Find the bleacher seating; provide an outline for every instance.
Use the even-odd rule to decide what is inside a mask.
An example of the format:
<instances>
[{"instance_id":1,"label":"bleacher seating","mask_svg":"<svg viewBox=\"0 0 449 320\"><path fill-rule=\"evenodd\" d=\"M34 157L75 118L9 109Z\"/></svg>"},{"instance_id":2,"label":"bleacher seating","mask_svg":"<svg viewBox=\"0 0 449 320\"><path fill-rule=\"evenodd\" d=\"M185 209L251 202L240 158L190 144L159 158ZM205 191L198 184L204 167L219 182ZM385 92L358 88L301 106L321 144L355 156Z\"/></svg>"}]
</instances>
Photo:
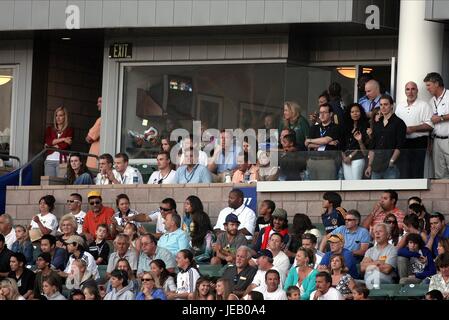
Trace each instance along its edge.
<instances>
[{"instance_id":1,"label":"bleacher seating","mask_svg":"<svg viewBox=\"0 0 449 320\"><path fill-rule=\"evenodd\" d=\"M202 264L200 264L198 265L200 274L204 276L215 277L221 277L223 273L226 266L218 265Z\"/></svg>"},{"instance_id":2,"label":"bleacher seating","mask_svg":"<svg viewBox=\"0 0 449 320\"><path fill-rule=\"evenodd\" d=\"M142 223L142 225L148 234L149 233L155 233L156 231L156 224L152 223Z\"/></svg>"}]
</instances>

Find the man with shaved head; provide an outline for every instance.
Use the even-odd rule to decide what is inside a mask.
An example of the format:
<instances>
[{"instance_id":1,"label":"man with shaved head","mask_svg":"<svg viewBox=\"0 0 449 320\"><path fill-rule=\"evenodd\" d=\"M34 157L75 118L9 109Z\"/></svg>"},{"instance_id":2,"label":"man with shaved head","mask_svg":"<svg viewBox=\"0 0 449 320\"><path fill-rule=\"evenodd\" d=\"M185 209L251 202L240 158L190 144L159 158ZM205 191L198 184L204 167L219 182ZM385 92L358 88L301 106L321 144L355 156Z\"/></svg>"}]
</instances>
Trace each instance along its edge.
<instances>
[{"instance_id":1,"label":"man with shaved head","mask_svg":"<svg viewBox=\"0 0 449 320\"><path fill-rule=\"evenodd\" d=\"M418 99L418 88L415 82L410 81L405 86L406 101L398 104L396 110L396 115L404 121L407 127L407 133L401 156L398 164L401 178L424 178L424 165L429 136L434 126L431 120L433 114L430 105L426 102Z\"/></svg>"},{"instance_id":2,"label":"man with shaved head","mask_svg":"<svg viewBox=\"0 0 449 320\"><path fill-rule=\"evenodd\" d=\"M373 79L368 81L367 81L365 85L365 91L367 99L362 105L365 110L365 111L370 118L371 111L375 108L380 106L380 96L381 98L380 86L379 82Z\"/></svg>"}]
</instances>

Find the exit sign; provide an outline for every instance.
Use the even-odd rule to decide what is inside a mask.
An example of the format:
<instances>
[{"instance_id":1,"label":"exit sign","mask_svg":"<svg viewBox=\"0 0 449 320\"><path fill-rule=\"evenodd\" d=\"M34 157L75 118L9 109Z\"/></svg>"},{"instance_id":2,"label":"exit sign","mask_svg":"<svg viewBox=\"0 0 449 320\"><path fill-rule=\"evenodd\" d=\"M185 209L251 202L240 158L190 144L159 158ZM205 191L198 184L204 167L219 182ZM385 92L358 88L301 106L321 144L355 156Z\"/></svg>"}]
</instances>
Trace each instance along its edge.
<instances>
[{"instance_id":1,"label":"exit sign","mask_svg":"<svg viewBox=\"0 0 449 320\"><path fill-rule=\"evenodd\" d=\"M109 54L109 58L114 59L122 59L126 58L128 59L132 58L132 43L115 43L110 46Z\"/></svg>"}]
</instances>

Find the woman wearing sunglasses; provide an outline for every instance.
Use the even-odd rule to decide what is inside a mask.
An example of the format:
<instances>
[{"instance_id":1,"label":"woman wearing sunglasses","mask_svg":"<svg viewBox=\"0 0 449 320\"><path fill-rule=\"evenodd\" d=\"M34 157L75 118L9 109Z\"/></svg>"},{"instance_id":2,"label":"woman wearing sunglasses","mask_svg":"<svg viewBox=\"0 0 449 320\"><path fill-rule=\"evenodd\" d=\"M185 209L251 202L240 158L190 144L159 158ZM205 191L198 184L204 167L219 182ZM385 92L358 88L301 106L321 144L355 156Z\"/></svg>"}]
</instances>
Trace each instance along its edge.
<instances>
[{"instance_id":1,"label":"woman wearing sunglasses","mask_svg":"<svg viewBox=\"0 0 449 320\"><path fill-rule=\"evenodd\" d=\"M150 271L151 272L144 272L141 281L142 281L141 292L137 293L136 300L155 300L153 299L168 300L164 292L161 288L158 277L156 277L154 273Z\"/></svg>"},{"instance_id":2,"label":"woman wearing sunglasses","mask_svg":"<svg viewBox=\"0 0 449 320\"><path fill-rule=\"evenodd\" d=\"M389 242L395 246L397 246L399 241L402 236L402 230L399 228L397 219L395 215L391 213L385 217L384 222L390 226L390 237Z\"/></svg>"}]
</instances>

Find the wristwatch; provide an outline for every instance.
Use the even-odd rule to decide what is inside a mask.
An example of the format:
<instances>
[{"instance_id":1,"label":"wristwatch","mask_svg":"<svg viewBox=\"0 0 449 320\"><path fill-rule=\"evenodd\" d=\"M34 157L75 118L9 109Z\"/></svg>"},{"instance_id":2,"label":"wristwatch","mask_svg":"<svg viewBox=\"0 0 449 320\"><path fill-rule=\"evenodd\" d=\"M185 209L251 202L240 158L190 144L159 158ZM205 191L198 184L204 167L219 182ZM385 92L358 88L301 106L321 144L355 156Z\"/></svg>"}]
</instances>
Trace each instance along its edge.
<instances>
[{"instance_id":1,"label":"wristwatch","mask_svg":"<svg viewBox=\"0 0 449 320\"><path fill-rule=\"evenodd\" d=\"M445 115L441 115L440 118L441 122L444 122L445 121L444 116Z\"/></svg>"}]
</instances>

